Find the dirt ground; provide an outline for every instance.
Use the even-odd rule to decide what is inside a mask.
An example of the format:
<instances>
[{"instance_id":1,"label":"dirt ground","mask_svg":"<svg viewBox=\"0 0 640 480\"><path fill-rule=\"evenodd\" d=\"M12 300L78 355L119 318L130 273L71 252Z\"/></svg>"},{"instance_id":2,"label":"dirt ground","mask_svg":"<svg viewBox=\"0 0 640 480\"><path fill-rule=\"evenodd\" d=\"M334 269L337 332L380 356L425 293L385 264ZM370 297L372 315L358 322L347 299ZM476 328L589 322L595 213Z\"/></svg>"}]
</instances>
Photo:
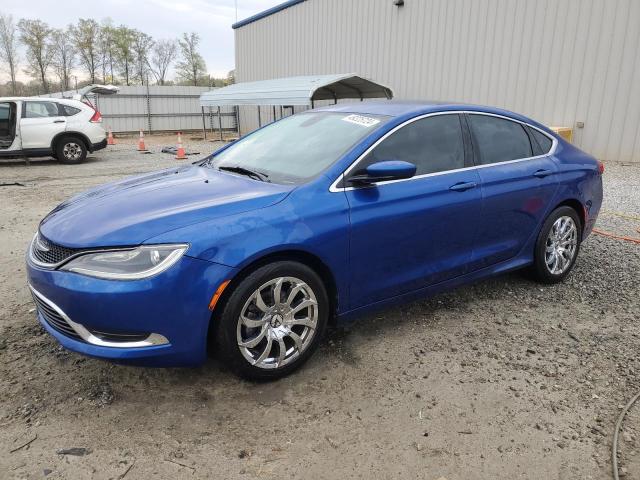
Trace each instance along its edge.
<instances>
[{"instance_id":1,"label":"dirt ground","mask_svg":"<svg viewBox=\"0 0 640 480\"><path fill-rule=\"evenodd\" d=\"M0 184L0 197L0 427L0 478L95 479L253 479L292 478L317 479L372 478L433 479L599 479L611 477L610 451L614 424L623 404L639 390L640 304L640 245L593 234L584 245L574 271L563 285L541 287L518 272L362 318L355 323L332 330L315 356L300 371L281 381L257 385L237 379L213 359L199 369L150 369L118 366L65 351L39 327L26 285L23 255L40 219L60 201L91 186L178 163L169 155L156 152L174 138L147 138L152 154L135 153L132 139L95 154L80 166L63 166L51 160L0 162ZM640 167L608 164L605 176L606 201L598 225L602 230L640 237ZM640 479L640 403L627 416L620 441L621 463L626 479ZM216 144L187 139L186 149L203 153L215 150Z\"/></svg>"}]
</instances>

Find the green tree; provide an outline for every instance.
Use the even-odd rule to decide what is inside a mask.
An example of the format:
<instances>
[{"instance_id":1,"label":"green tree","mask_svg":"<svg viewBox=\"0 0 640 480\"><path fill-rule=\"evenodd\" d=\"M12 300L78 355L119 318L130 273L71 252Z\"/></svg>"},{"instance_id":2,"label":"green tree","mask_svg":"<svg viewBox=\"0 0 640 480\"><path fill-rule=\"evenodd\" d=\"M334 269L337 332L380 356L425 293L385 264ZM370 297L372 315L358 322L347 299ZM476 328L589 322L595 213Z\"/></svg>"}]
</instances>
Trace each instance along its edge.
<instances>
[{"instance_id":1,"label":"green tree","mask_svg":"<svg viewBox=\"0 0 640 480\"><path fill-rule=\"evenodd\" d=\"M101 29L99 24L94 19L79 19L77 25L74 26L71 31L81 64L88 75L91 83L96 83L96 74L100 64L100 60L98 43Z\"/></svg>"},{"instance_id":2,"label":"green tree","mask_svg":"<svg viewBox=\"0 0 640 480\"><path fill-rule=\"evenodd\" d=\"M206 65L204 60L198 51L198 46L200 42L200 37L196 32L190 33L183 33L182 38L178 40L181 54L181 59L177 65L177 73L180 78L195 86L198 86L198 80L206 73Z\"/></svg>"},{"instance_id":3,"label":"green tree","mask_svg":"<svg viewBox=\"0 0 640 480\"><path fill-rule=\"evenodd\" d=\"M119 67L125 84L130 86L130 81L131 73L135 59L133 46L135 34L135 31L123 25L114 30L114 41L116 60L117 64Z\"/></svg>"},{"instance_id":4,"label":"green tree","mask_svg":"<svg viewBox=\"0 0 640 480\"><path fill-rule=\"evenodd\" d=\"M132 47L134 55L135 69L135 75L140 82L140 84L144 84L148 76L150 70L149 65L149 57L150 51L154 43L154 41L151 36L139 31L134 31Z\"/></svg>"},{"instance_id":5,"label":"green tree","mask_svg":"<svg viewBox=\"0 0 640 480\"><path fill-rule=\"evenodd\" d=\"M50 44L52 29L45 23L40 20L35 20L23 19L19 21L18 26L20 33L20 39L25 46L27 66L25 73L34 78L39 80L45 93L49 93L49 87L47 79L48 72L53 54L53 50Z\"/></svg>"},{"instance_id":6,"label":"green tree","mask_svg":"<svg viewBox=\"0 0 640 480\"><path fill-rule=\"evenodd\" d=\"M98 40L98 49L99 53L102 76L104 83L115 83L116 79L114 75L114 66L116 62L116 49L115 42L116 30L111 19L107 18L101 22L100 29L100 34Z\"/></svg>"}]
</instances>

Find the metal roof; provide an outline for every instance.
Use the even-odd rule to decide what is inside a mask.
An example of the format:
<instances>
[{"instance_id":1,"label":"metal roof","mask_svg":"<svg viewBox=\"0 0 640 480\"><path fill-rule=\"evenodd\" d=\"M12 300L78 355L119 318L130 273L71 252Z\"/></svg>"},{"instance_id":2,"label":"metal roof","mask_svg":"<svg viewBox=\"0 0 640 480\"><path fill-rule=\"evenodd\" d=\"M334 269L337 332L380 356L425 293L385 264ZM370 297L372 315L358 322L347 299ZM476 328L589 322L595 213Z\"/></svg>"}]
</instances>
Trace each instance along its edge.
<instances>
[{"instance_id":1,"label":"metal roof","mask_svg":"<svg viewBox=\"0 0 640 480\"><path fill-rule=\"evenodd\" d=\"M237 22L232 25L232 29L236 29L271 15L295 5L303 2L307 0L290 0L259 13Z\"/></svg>"},{"instance_id":2,"label":"metal roof","mask_svg":"<svg viewBox=\"0 0 640 480\"><path fill-rule=\"evenodd\" d=\"M316 100L358 99L371 98L393 98L393 93L390 88L354 74L335 74L331 75L299 76L251 82L239 83L203 93L200 97L201 106L246 105L310 105Z\"/></svg>"}]
</instances>

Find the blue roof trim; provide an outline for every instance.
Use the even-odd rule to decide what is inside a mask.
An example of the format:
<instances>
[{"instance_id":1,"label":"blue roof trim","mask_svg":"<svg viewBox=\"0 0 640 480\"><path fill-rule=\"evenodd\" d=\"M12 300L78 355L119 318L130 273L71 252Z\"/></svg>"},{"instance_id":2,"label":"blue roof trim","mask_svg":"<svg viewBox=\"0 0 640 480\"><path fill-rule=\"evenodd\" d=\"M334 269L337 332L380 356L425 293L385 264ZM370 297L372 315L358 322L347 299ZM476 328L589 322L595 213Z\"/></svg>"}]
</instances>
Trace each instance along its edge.
<instances>
[{"instance_id":1,"label":"blue roof trim","mask_svg":"<svg viewBox=\"0 0 640 480\"><path fill-rule=\"evenodd\" d=\"M303 2L307 0L290 0L275 6L271 8L240 21L232 25L232 29L236 29L271 15L295 5Z\"/></svg>"}]
</instances>

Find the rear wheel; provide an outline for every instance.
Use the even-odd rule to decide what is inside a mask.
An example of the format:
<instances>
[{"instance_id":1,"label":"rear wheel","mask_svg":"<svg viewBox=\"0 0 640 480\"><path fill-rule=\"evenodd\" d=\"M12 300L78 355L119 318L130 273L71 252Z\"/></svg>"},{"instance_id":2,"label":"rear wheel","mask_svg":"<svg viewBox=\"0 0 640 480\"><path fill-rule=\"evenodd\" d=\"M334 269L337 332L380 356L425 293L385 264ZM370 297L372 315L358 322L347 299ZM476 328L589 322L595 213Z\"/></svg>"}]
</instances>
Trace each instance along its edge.
<instances>
[{"instance_id":1,"label":"rear wheel","mask_svg":"<svg viewBox=\"0 0 640 480\"><path fill-rule=\"evenodd\" d=\"M318 346L326 327L329 311L329 303L325 287L318 275L310 268L297 262L279 261L260 268L250 274L239 283L221 307L217 336L218 348L222 358L235 372L246 378L257 380L268 380L283 377L301 366L312 354Z\"/></svg>"},{"instance_id":2,"label":"rear wheel","mask_svg":"<svg viewBox=\"0 0 640 480\"><path fill-rule=\"evenodd\" d=\"M76 137L64 137L58 141L56 145L56 158L61 162L67 164L75 164L83 162L87 155L87 149L83 141Z\"/></svg>"},{"instance_id":3,"label":"rear wheel","mask_svg":"<svg viewBox=\"0 0 640 480\"><path fill-rule=\"evenodd\" d=\"M539 281L550 284L562 281L570 272L574 265L580 249L582 227L580 219L577 213L572 207L562 206L553 211L545 221L536 242L533 271L535 276Z\"/></svg>"}]
</instances>

